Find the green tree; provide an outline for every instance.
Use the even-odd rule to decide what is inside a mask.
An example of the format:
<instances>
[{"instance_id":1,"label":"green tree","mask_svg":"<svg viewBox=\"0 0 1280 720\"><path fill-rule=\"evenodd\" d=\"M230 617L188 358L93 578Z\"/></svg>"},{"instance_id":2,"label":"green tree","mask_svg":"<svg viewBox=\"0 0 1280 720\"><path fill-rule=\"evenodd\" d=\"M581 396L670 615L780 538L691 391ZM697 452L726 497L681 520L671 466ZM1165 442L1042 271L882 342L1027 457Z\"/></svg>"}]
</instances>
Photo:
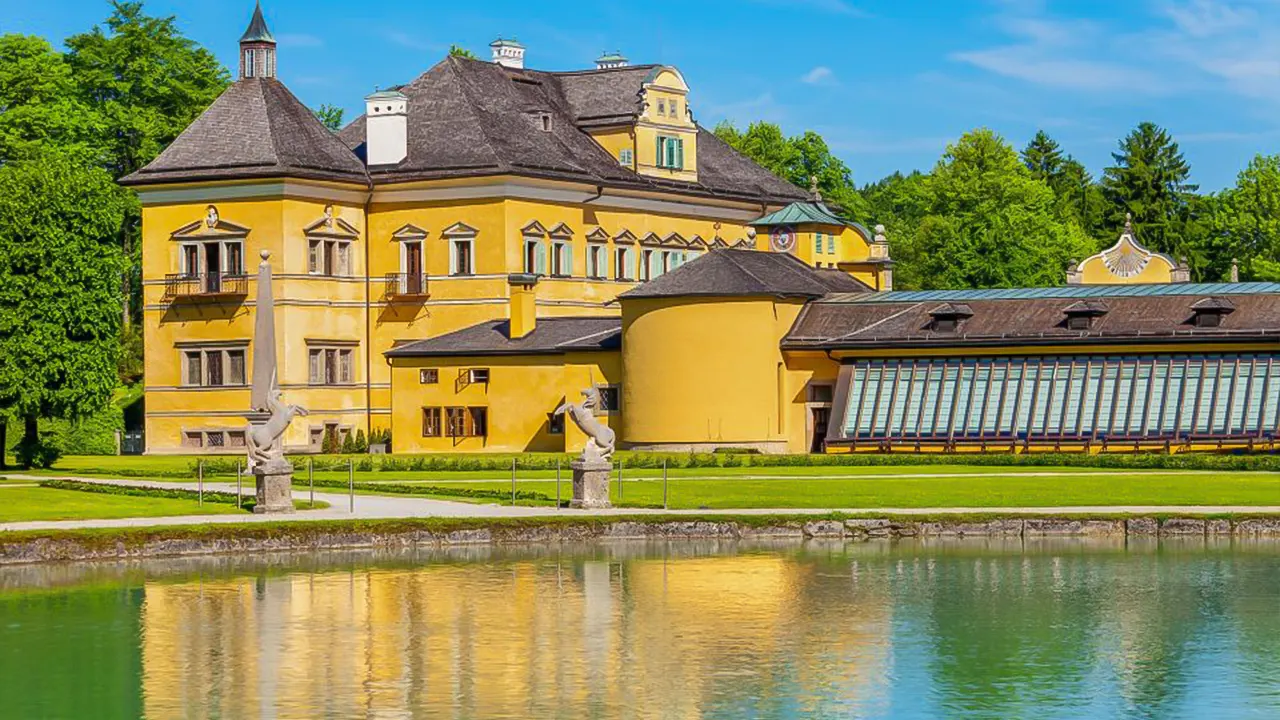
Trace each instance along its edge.
<instances>
[{"instance_id":1,"label":"green tree","mask_svg":"<svg viewBox=\"0 0 1280 720\"><path fill-rule=\"evenodd\" d=\"M1188 224L1186 215L1188 198L1198 187L1187 183L1191 169L1169 133L1151 122L1142 122L1120 142L1120 152L1113 153L1114 165L1106 169L1102 183L1104 194L1110 206L1107 225L1110 230L1118 232L1123 225L1127 214L1131 214L1134 228L1141 242L1151 249L1177 255L1184 254L1191 239L1185 236Z\"/></svg>"},{"instance_id":2,"label":"green tree","mask_svg":"<svg viewBox=\"0 0 1280 720\"><path fill-rule=\"evenodd\" d=\"M1064 168L1064 158L1059 144L1047 135L1043 130L1039 130L1021 153L1021 158L1033 177L1042 181L1051 186L1060 178Z\"/></svg>"},{"instance_id":3,"label":"green tree","mask_svg":"<svg viewBox=\"0 0 1280 720\"><path fill-rule=\"evenodd\" d=\"M343 125L344 109L340 107L329 104L323 104L312 111L323 125L333 132L337 132L342 129Z\"/></svg>"},{"instance_id":4,"label":"green tree","mask_svg":"<svg viewBox=\"0 0 1280 720\"><path fill-rule=\"evenodd\" d=\"M451 44L448 53L451 56L474 60L477 59L476 55L469 50L456 44Z\"/></svg>"},{"instance_id":5,"label":"green tree","mask_svg":"<svg viewBox=\"0 0 1280 720\"><path fill-rule=\"evenodd\" d=\"M1015 150L991 130L979 129L966 134L949 148L924 185L928 214L922 219L916 240L921 284L926 287L965 288L1060 285L1066 265L1091 253L1094 245L1074 221L1064 221L1055 209L1055 195L1044 183L1032 177Z\"/></svg>"},{"instance_id":6,"label":"green tree","mask_svg":"<svg viewBox=\"0 0 1280 720\"><path fill-rule=\"evenodd\" d=\"M77 420L105 407L117 382L120 322L118 285L123 263L117 234L128 206L124 193L103 170L51 158L12 163L0 168L0 408L23 420L23 445L30 449L39 445L37 420L42 417Z\"/></svg>"},{"instance_id":7,"label":"green tree","mask_svg":"<svg viewBox=\"0 0 1280 720\"><path fill-rule=\"evenodd\" d=\"M909 176L897 172L862 188L861 193L868 203L868 218L870 226L885 225L892 255L895 261L894 276L895 289L922 289L921 265L917 242L920 225L928 213L930 203L926 191L927 175L914 170Z\"/></svg>"},{"instance_id":8,"label":"green tree","mask_svg":"<svg viewBox=\"0 0 1280 720\"><path fill-rule=\"evenodd\" d=\"M788 138L777 124L763 122L752 123L744 134L728 121L717 124L714 132L719 138L766 169L802 188L809 188L813 180L817 179L817 187L827 201L841 209L844 214L853 218L863 218L869 208L853 183L850 170L845 163L831 153L829 147L821 135L813 131L807 131L799 136Z\"/></svg>"},{"instance_id":9,"label":"green tree","mask_svg":"<svg viewBox=\"0 0 1280 720\"><path fill-rule=\"evenodd\" d=\"M1087 234L1098 240L1105 240L1107 233L1105 224L1106 201L1101 188L1084 166L1072 156L1068 155L1063 162L1061 169L1055 181L1051 186L1057 198L1057 203L1064 216L1075 220Z\"/></svg>"},{"instance_id":10,"label":"green tree","mask_svg":"<svg viewBox=\"0 0 1280 720\"><path fill-rule=\"evenodd\" d=\"M1208 220L1209 230L1204 237L1198 255L1204 259L1203 278L1207 280L1222 280L1228 278L1231 260L1239 259L1241 275L1244 279L1280 281L1280 155L1256 155L1238 176L1234 187L1227 189L1218 197Z\"/></svg>"},{"instance_id":11,"label":"green tree","mask_svg":"<svg viewBox=\"0 0 1280 720\"><path fill-rule=\"evenodd\" d=\"M133 172L150 162L213 102L229 83L229 74L212 53L180 34L174 17L153 17L143 13L143 3L114 0L104 28L96 25L91 31L68 37L66 59L82 102L95 108L101 120L100 146L103 165L115 179ZM119 239L128 266L121 282L124 301L121 307L124 324L129 325L136 311L140 317L140 250L138 242L140 212L131 208L119 230Z\"/></svg>"},{"instance_id":12,"label":"green tree","mask_svg":"<svg viewBox=\"0 0 1280 720\"><path fill-rule=\"evenodd\" d=\"M79 99L70 68L59 53L43 38L13 34L0 36L0 163L32 157L44 151L56 148L83 161L98 161L95 145L100 138L99 120L95 112Z\"/></svg>"}]
</instances>

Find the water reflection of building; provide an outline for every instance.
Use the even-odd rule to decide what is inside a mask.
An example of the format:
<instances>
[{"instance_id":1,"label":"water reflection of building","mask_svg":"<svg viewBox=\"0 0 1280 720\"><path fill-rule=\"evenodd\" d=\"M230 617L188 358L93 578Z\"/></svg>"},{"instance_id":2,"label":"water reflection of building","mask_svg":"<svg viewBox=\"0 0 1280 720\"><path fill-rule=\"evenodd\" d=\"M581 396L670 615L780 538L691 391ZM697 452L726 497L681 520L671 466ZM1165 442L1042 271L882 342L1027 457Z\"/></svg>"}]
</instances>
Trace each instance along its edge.
<instances>
[{"instance_id":1,"label":"water reflection of building","mask_svg":"<svg viewBox=\"0 0 1280 720\"><path fill-rule=\"evenodd\" d=\"M627 712L693 718L735 710L767 713L791 707L808 712L862 706L883 686L889 660L889 609L883 588L853 587L846 566L831 568L776 555L579 562L523 562L495 565L432 565L411 570L362 569L354 572L233 579L213 583L148 585L142 623L145 712L150 717L184 716L201 707L209 716L337 716L404 717L412 710L467 717L576 717Z\"/></svg>"}]
</instances>

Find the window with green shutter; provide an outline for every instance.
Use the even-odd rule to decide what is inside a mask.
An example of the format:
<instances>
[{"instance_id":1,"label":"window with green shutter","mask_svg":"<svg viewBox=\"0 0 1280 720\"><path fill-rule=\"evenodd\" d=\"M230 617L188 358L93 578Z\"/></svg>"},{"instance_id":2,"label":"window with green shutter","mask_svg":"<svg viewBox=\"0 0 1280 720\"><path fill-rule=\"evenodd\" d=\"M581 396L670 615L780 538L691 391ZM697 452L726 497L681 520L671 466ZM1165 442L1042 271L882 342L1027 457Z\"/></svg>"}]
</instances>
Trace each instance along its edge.
<instances>
[{"instance_id":1,"label":"window with green shutter","mask_svg":"<svg viewBox=\"0 0 1280 720\"><path fill-rule=\"evenodd\" d=\"M823 252L823 233L815 233L815 253L820 254Z\"/></svg>"}]
</instances>

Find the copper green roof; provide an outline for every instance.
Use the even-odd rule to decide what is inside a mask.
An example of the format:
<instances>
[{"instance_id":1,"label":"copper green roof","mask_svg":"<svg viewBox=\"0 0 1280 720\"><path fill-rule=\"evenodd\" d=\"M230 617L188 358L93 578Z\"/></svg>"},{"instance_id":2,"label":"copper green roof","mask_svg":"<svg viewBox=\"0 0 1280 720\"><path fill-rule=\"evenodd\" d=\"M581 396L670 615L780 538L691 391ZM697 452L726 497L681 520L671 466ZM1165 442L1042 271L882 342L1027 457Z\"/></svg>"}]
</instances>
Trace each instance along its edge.
<instances>
[{"instance_id":1,"label":"copper green roof","mask_svg":"<svg viewBox=\"0 0 1280 720\"><path fill-rule=\"evenodd\" d=\"M240 42L259 42L276 43L265 22L262 12L260 2L256 4L254 13L249 26L241 38Z\"/></svg>"},{"instance_id":2,"label":"copper green roof","mask_svg":"<svg viewBox=\"0 0 1280 720\"><path fill-rule=\"evenodd\" d=\"M754 226L770 226L795 225L813 223L845 226L851 224L846 220L839 217L822 202L794 202L775 212L764 216L747 224Z\"/></svg>"},{"instance_id":3,"label":"copper green roof","mask_svg":"<svg viewBox=\"0 0 1280 720\"><path fill-rule=\"evenodd\" d=\"M502 47L504 46L524 49L525 47L514 38L510 39L499 38L490 43L490 47Z\"/></svg>"}]
</instances>

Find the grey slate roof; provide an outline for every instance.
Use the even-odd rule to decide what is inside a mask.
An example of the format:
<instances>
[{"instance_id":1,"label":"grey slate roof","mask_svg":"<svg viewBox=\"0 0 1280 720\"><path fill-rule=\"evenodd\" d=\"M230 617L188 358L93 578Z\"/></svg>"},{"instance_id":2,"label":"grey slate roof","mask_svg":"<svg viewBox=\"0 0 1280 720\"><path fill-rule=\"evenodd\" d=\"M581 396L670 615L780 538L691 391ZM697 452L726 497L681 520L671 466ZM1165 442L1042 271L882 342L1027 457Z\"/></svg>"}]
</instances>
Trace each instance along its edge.
<instances>
[{"instance_id":1,"label":"grey slate roof","mask_svg":"<svg viewBox=\"0 0 1280 720\"><path fill-rule=\"evenodd\" d=\"M284 85L274 78L245 78L229 86L209 108L154 160L142 169L122 179L121 183L134 185L204 179L232 179L262 177L292 177L368 183L363 163L298 100Z\"/></svg>"},{"instance_id":2,"label":"grey slate roof","mask_svg":"<svg viewBox=\"0 0 1280 720\"><path fill-rule=\"evenodd\" d=\"M953 347L962 352L965 347L1153 342L1257 341L1280 342L1280 297L1272 291L1230 295L1235 311L1223 317L1220 327L1200 327L1193 323L1195 308L1214 296L1182 292L1135 294L1126 291L1130 286L1110 286L1111 293L1089 296L1084 302L1093 303L1095 321L1087 331L1070 329L1066 321L1066 312L1082 310L1080 297L1066 294L1031 297L980 298L971 294L945 301L954 305L962 298L971 315L963 320L956 332L933 332L930 314L938 308L938 300L917 297L917 292L866 294L862 296L828 296L808 304L782 343L786 349ZM1184 289L1193 285L1181 284L1169 287ZM1104 292L1109 286L1091 286Z\"/></svg>"},{"instance_id":3,"label":"grey slate roof","mask_svg":"<svg viewBox=\"0 0 1280 720\"><path fill-rule=\"evenodd\" d=\"M750 250L720 249L711 251L651 281L642 284L620 295L618 299L707 296L712 297L737 296L760 296L818 298L831 293L870 293L870 288L842 271L831 269L814 269L790 254Z\"/></svg>"},{"instance_id":4,"label":"grey slate roof","mask_svg":"<svg viewBox=\"0 0 1280 720\"><path fill-rule=\"evenodd\" d=\"M624 167L583 129L631 122L640 114L640 87L658 66L648 65L600 70L558 73L511 69L492 63L450 56L399 90L408 97L408 156L399 165L375 169L370 174L376 184L451 177L511 174L577 181L612 187L671 191L704 196L783 203L805 198L805 192L737 153L705 129L698 128L698 183L650 178ZM360 116L339 133L339 137L358 154L363 155L365 116ZM544 113L552 117L550 132L541 130L540 118Z\"/></svg>"},{"instance_id":5,"label":"grey slate roof","mask_svg":"<svg viewBox=\"0 0 1280 720\"><path fill-rule=\"evenodd\" d=\"M534 330L524 337L513 340L509 338L509 320L497 320L485 322L434 338L411 342L394 347L385 353L387 358L492 355L560 354L570 352L618 350L621 343L621 317L555 317L537 319Z\"/></svg>"},{"instance_id":6,"label":"grey slate roof","mask_svg":"<svg viewBox=\"0 0 1280 720\"><path fill-rule=\"evenodd\" d=\"M241 38L239 42L258 42L275 43L275 39L270 32L265 22L262 11L260 1L256 5L250 24Z\"/></svg>"}]
</instances>

